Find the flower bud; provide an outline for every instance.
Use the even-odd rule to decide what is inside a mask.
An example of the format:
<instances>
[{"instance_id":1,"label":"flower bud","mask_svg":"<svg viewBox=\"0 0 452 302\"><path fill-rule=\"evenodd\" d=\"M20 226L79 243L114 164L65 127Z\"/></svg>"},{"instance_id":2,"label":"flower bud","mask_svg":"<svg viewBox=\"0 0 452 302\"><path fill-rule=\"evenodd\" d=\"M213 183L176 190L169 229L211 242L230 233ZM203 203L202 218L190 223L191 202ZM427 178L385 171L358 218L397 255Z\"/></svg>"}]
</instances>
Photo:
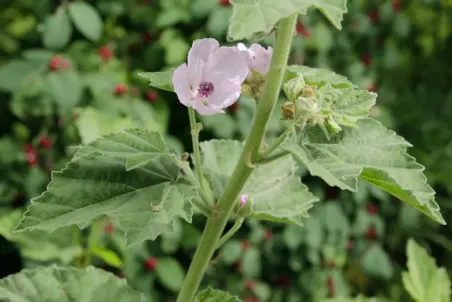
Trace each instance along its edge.
<instances>
[{"instance_id":1,"label":"flower bud","mask_svg":"<svg viewBox=\"0 0 452 302\"><path fill-rule=\"evenodd\" d=\"M286 95L290 101L295 101L303 92L305 85L304 79L302 75L300 73L298 76L292 79L285 83L284 82L283 88Z\"/></svg>"},{"instance_id":2,"label":"flower bud","mask_svg":"<svg viewBox=\"0 0 452 302\"><path fill-rule=\"evenodd\" d=\"M239 206L240 204L240 206L236 213L237 216L241 218L244 218L250 216L251 212L251 207L252 203L248 195L246 194L244 194L240 196Z\"/></svg>"},{"instance_id":3,"label":"flower bud","mask_svg":"<svg viewBox=\"0 0 452 302\"><path fill-rule=\"evenodd\" d=\"M308 98L300 96L300 97L297 98L296 103L297 108L300 112L301 113L314 114L318 112L319 108L316 100L312 98Z\"/></svg>"},{"instance_id":4,"label":"flower bud","mask_svg":"<svg viewBox=\"0 0 452 302\"><path fill-rule=\"evenodd\" d=\"M303 95L305 97L315 97L317 86L313 85L308 85L303 88L302 96Z\"/></svg>"},{"instance_id":5,"label":"flower bud","mask_svg":"<svg viewBox=\"0 0 452 302\"><path fill-rule=\"evenodd\" d=\"M282 115L282 119L285 120L293 120L294 116L294 104L291 102L286 102L285 104L281 106Z\"/></svg>"}]
</instances>

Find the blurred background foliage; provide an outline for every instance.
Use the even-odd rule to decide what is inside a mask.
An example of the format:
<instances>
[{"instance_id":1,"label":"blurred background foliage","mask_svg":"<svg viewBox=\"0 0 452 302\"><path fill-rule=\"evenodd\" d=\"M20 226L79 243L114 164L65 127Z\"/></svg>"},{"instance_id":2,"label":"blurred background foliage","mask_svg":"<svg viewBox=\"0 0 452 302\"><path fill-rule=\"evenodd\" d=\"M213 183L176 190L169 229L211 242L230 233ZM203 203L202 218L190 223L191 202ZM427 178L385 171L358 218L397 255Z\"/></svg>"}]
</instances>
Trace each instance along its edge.
<instances>
[{"instance_id":1,"label":"blurred background foliage","mask_svg":"<svg viewBox=\"0 0 452 302\"><path fill-rule=\"evenodd\" d=\"M62 169L74 151L72 147L125 128L141 127L162 132L176 154L191 150L187 111L170 92L152 90L136 76L138 72L170 69L184 62L193 39L213 37L227 44L226 32L232 9L229 0L101 0L94 1L6 0L1 2L0 29L0 241L1 277L28 267L55 262L84 266L86 261L115 273L157 301L173 301L179 289L201 233L204 220L198 217L192 226L179 221L173 233L165 234L156 241L125 249L122 231L106 217L79 234L68 228L49 234L37 231L17 234L12 232L30 199L43 191L50 178L50 170ZM325 298L361 294L388 298L392 301L411 301L403 289L400 275L406 266L406 240L411 237L424 246L442 267L452 270L452 243L450 226L441 227L382 191L363 184L357 193L341 192L308 175L302 179L322 200L314 208L304 227L249 221L232 240L222 247L221 252L209 268L205 280L214 287L227 289L243 298L245 302L268 301L278 302L321 301ZM434 187L446 221L451 217L452 123L452 55L452 0L349 0L342 31L335 31L321 15L314 12L299 18L291 54L291 63L331 69L346 76L357 85L379 93L378 102L371 114L415 145L409 150L426 169L430 184ZM228 109L227 114L203 118L202 139L219 138L244 139L256 104L244 98ZM270 133L276 135L283 130L278 107L269 126ZM260 43L271 45L271 34Z\"/></svg>"}]
</instances>

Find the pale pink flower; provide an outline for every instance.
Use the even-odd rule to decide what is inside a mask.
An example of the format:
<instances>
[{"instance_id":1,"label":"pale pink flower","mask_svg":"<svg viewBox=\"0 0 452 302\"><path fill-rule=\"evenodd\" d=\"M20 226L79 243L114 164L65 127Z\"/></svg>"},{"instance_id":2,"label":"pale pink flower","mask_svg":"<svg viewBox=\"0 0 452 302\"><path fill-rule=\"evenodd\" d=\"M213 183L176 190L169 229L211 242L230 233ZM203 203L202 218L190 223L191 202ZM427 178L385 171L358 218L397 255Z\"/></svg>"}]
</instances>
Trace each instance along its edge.
<instances>
[{"instance_id":1,"label":"pale pink flower","mask_svg":"<svg viewBox=\"0 0 452 302\"><path fill-rule=\"evenodd\" d=\"M242 194L240 197L240 206L243 207L249 199L249 196L246 194Z\"/></svg>"},{"instance_id":2,"label":"pale pink flower","mask_svg":"<svg viewBox=\"0 0 452 302\"><path fill-rule=\"evenodd\" d=\"M238 43L237 46L250 71L247 77L251 77L253 71L257 72L264 76L266 75L269 69L272 55L273 51L272 47L265 48L259 44L254 43L248 48L242 43Z\"/></svg>"},{"instance_id":3,"label":"pale pink flower","mask_svg":"<svg viewBox=\"0 0 452 302\"><path fill-rule=\"evenodd\" d=\"M239 97L241 92L241 85L244 81L248 73L248 68L244 62L237 47L220 47L219 43L214 39L201 39L194 41L188 55L188 64L183 64L174 71L172 82L176 93L181 103L188 107L192 107L203 115L212 115L218 113L224 113L223 109L235 103Z\"/></svg>"}]
</instances>

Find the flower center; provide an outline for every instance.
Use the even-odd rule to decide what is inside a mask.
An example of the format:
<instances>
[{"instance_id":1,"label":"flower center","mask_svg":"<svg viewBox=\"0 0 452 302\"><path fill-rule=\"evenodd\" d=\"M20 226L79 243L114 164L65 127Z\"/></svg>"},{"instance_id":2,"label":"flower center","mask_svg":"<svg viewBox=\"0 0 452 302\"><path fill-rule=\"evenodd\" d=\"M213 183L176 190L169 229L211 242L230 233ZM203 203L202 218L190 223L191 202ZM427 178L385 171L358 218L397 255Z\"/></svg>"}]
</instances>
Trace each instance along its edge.
<instances>
[{"instance_id":1,"label":"flower center","mask_svg":"<svg viewBox=\"0 0 452 302\"><path fill-rule=\"evenodd\" d=\"M200 84L198 90L198 94L202 97L207 97L211 95L214 91L214 84L211 82L205 81L201 83Z\"/></svg>"}]
</instances>

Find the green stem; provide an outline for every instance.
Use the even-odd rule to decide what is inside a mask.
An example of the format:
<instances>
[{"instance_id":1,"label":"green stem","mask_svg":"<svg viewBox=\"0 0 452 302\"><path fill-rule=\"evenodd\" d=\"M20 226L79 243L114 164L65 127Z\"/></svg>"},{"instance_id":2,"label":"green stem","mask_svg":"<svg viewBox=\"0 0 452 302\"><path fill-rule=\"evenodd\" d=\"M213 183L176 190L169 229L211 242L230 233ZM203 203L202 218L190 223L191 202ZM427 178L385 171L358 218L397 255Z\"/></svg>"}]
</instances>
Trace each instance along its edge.
<instances>
[{"instance_id":1,"label":"green stem","mask_svg":"<svg viewBox=\"0 0 452 302\"><path fill-rule=\"evenodd\" d=\"M285 156L289 154L289 152L287 151L280 151L280 152L273 154L275 155L270 155L266 157L259 160L259 164L263 164L271 162Z\"/></svg>"},{"instance_id":2,"label":"green stem","mask_svg":"<svg viewBox=\"0 0 452 302\"><path fill-rule=\"evenodd\" d=\"M253 163L257 162L259 155L259 151L268 121L272 113L279 96L286 68L292 40L297 14L291 16L283 19L279 22L270 69L268 73L264 88L263 96L259 103L249 134L240 158L228 183L223 194L214 208L211 216L208 220L184 282L178 297L177 302L189 302L193 300L205 272L216 249L217 243L224 229L239 194L254 168Z\"/></svg>"},{"instance_id":3,"label":"green stem","mask_svg":"<svg viewBox=\"0 0 452 302\"><path fill-rule=\"evenodd\" d=\"M288 128L273 142L271 146L266 149L260 154L259 158L260 160L265 158L267 157L280 146L287 136L290 130L290 128Z\"/></svg>"},{"instance_id":4,"label":"green stem","mask_svg":"<svg viewBox=\"0 0 452 302\"><path fill-rule=\"evenodd\" d=\"M243 223L244 219L242 218L238 219L237 219L234 224L228 232L219 239L217 245L216 244L216 249L220 248L223 244L227 241L239 230Z\"/></svg>"},{"instance_id":5,"label":"green stem","mask_svg":"<svg viewBox=\"0 0 452 302\"><path fill-rule=\"evenodd\" d=\"M200 128L196 122L195 112L193 108L192 107L188 107L189 117L191 130L192 142L194 156L195 160L195 164L196 174L201 190L204 190L203 180L202 173L201 160L199 148L199 136Z\"/></svg>"}]
</instances>

